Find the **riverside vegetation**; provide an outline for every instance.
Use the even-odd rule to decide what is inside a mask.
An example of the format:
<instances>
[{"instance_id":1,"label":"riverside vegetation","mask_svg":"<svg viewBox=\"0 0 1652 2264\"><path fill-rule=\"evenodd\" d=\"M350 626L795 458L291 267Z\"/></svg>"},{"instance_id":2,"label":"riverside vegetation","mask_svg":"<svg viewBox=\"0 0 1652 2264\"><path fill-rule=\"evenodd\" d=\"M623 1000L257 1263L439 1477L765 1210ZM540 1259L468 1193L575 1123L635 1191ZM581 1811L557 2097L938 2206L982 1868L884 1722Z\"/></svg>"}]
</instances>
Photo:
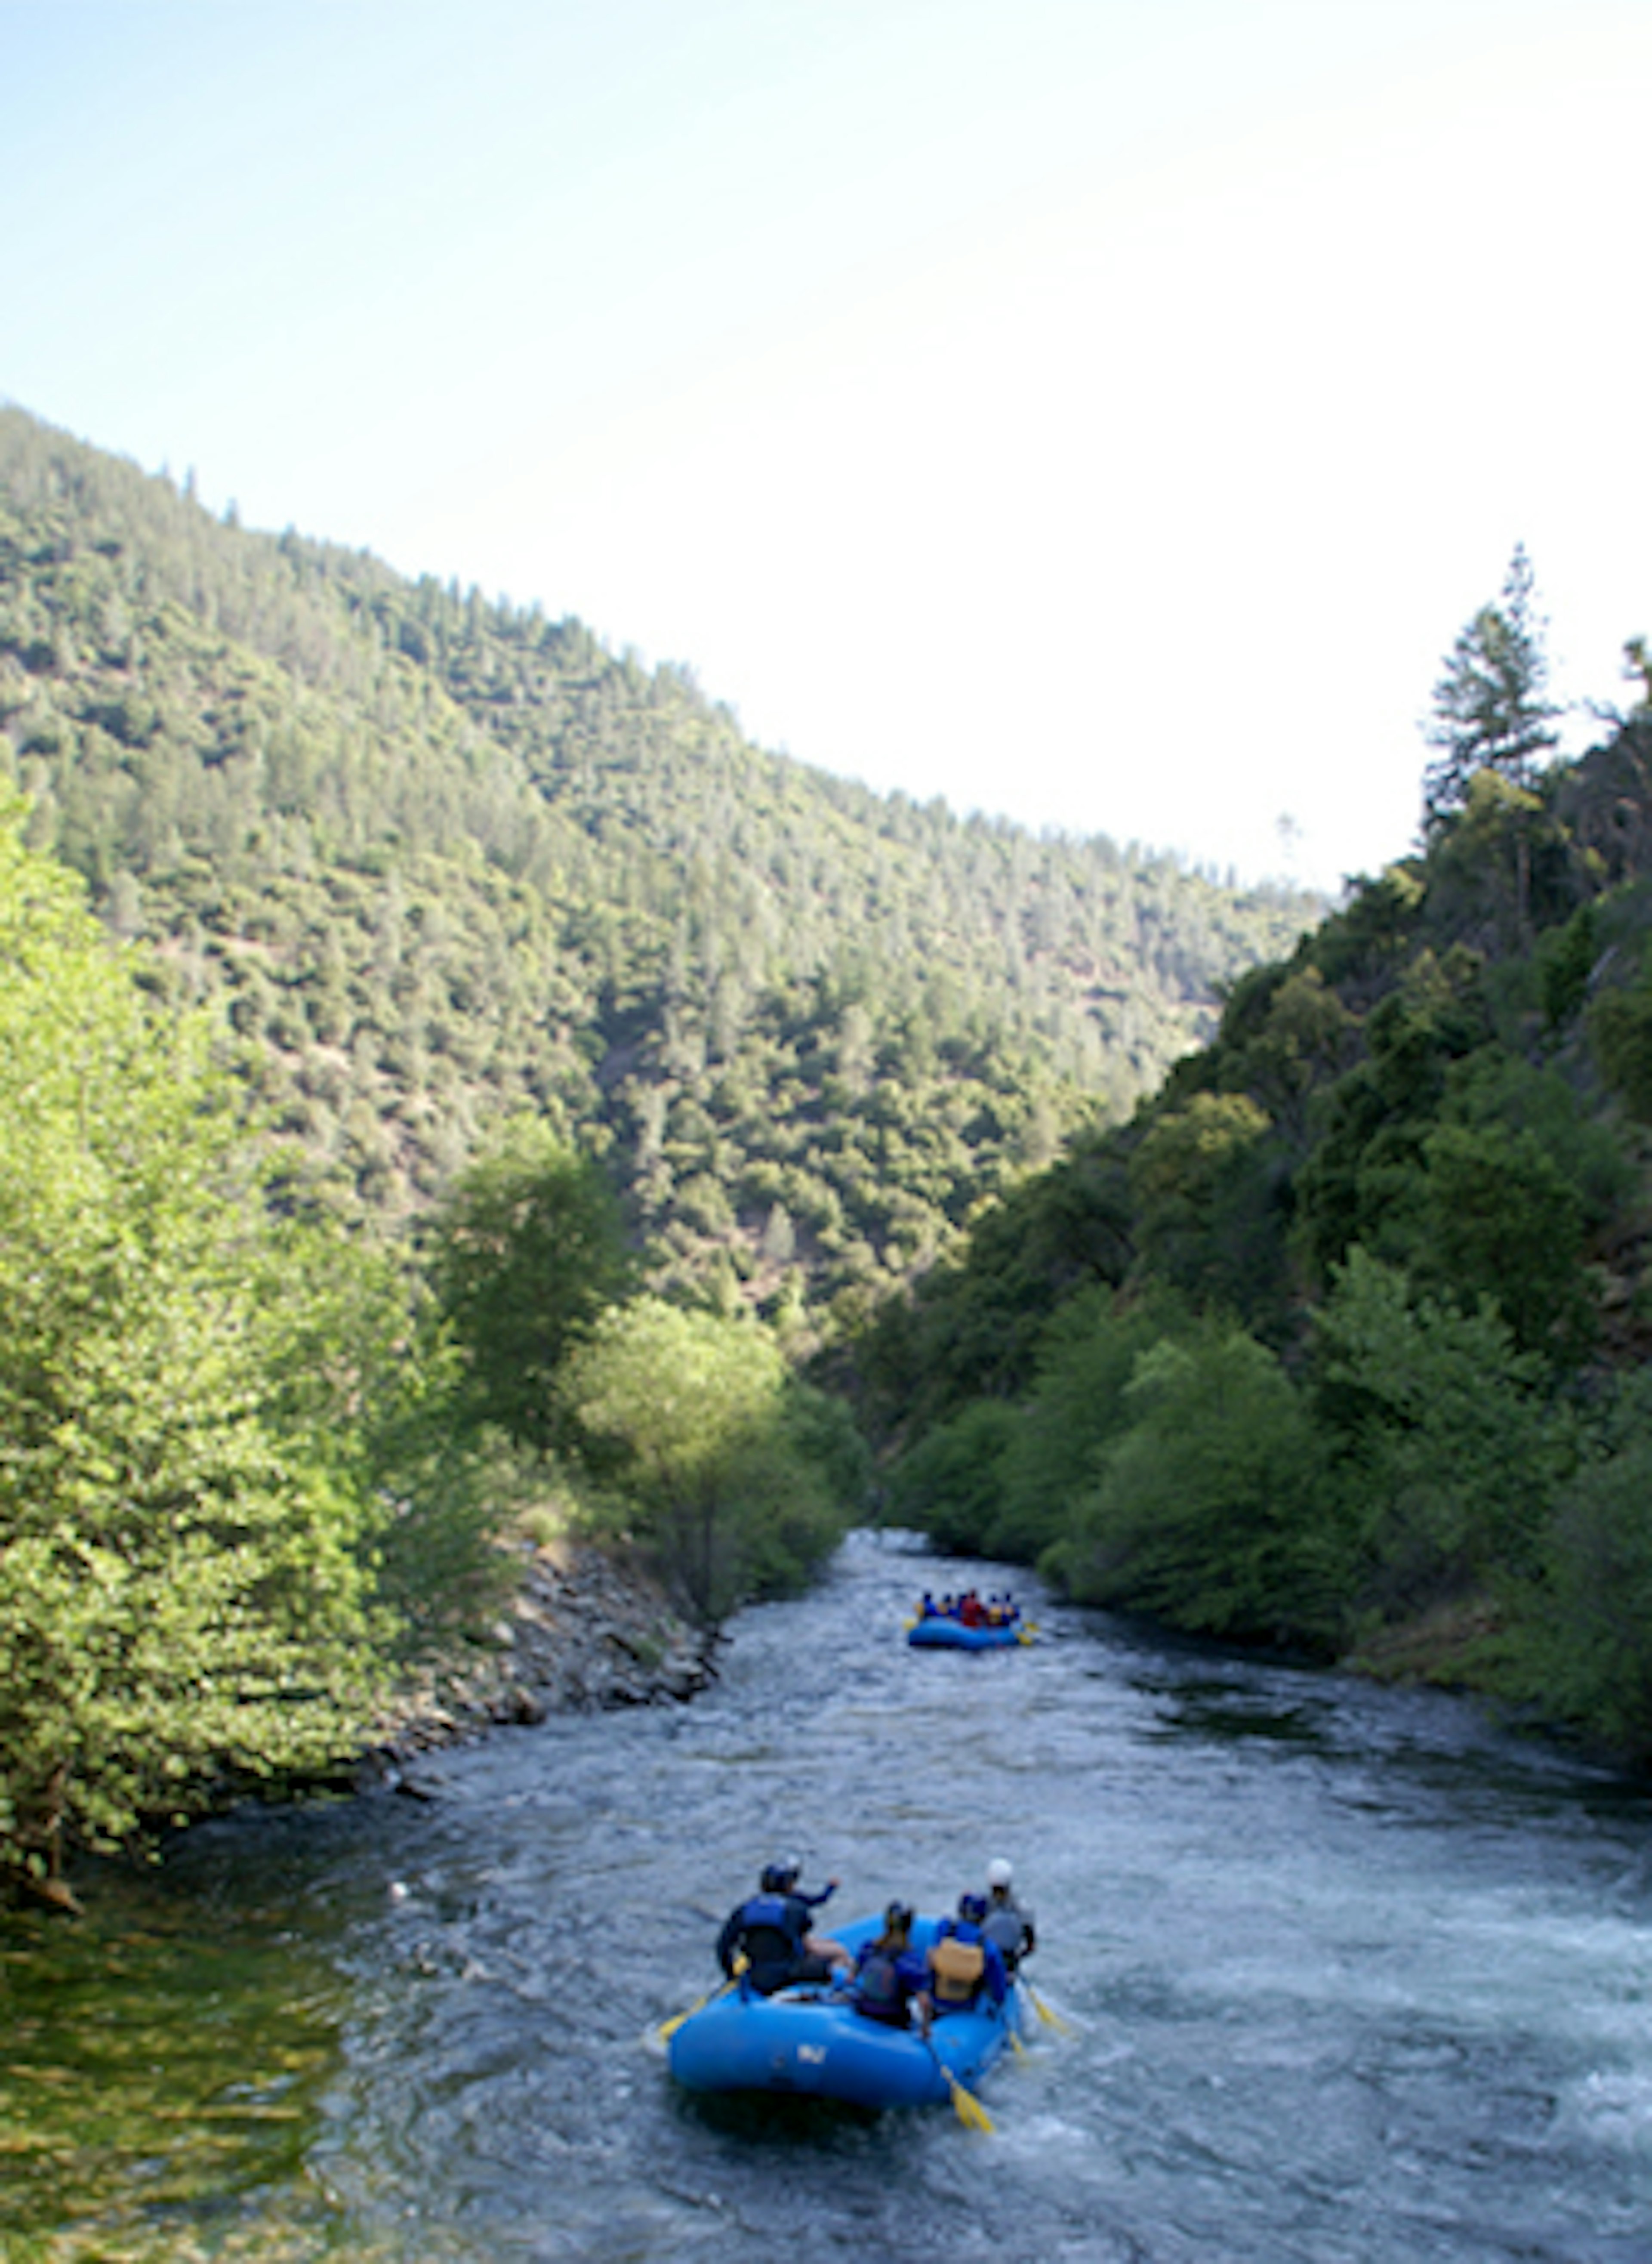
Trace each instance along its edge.
<instances>
[{"instance_id":1,"label":"riverside vegetation","mask_svg":"<svg viewBox=\"0 0 1652 2264\"><path fill-rule=\"evenodd\" d=\"M1227 1635L1342 1651L1442 1613L1480 1635L1476 1667L1638 1750L1649 1686L1623 1622L1640 1590L1637 1206L1648 1099L1637 854L1643 721L1573 771L1504 749L1472 708L1432 777L1427 845L1299 943L1316 905L1281 889L1241 893L1167 860L888 802L753 749L682 673L612 658L582 628L395 576L366 556L210 519L188 492L0 411L0 756L16 787L0 823L0 1664L10 1709L0 1765L0 1848L49 1888L68 1846L113 1847L256 1783L287 1781L355 1750L391 1691L495 1621L511 1550L565 1527L643 1551L704 1621L803 1579L870 1500L875 1444L897 1508L944 1539L1040 1560L1073 1590ZM1465 633L1440 711L1514 638L1513 708L1544 723L1523 584Z\"/></svg>"},{"instance_id":2,"label":"riverside vegetation","mask_svg":"<svg viewBox=\"0 0 1652 2264\"><path fill-rule=\"evenodd\" d=\"M1030 1562L1071 1594L1223 1638L1474 1684L1642 1766L1652 1761L1652 1306L1647 1269L1652 1157L1652 679L1643 642L1626 648L1643 697L1626 714L1602 713L1602 744L1576 763L1558 763L1528 562L1517 551L1503 593L1464 629L1436 687L1420 851L1369 880L1287 956L1234 984L1215 1041L1180 1062L1127 1124L1078 1136L1061 1162L1010 1193L970 1241L877 1318L858 1351L873 1432L894 1455L893 1506L948 1545Z\"/></svg>"},{"instance_id":3,"label":"riverside vegetation","mask_svg":"<svg viewBox=\"0 0 1652 2264\"><path fill-rule=\"evenodd\" d=\"M571 1531L641 1552L702 1620L801 1580L866 1505L868 1459L846 1405L801 1373L1091 1114L1118 1114L1213 1022L1219 986L1289 941L1316 907L1287 889L1239 892L1166 858L1026 834L838 783L751 747L683 672L614 657L580 626L395 575L366 555L213 519L192 495L6 409L0 415L0 1850L49 1885L68 1847L115 1847L232 1793L324 1770L358 1747L398 1688L489 1649L524 1548Z\"/></svg>"}]
</instances>

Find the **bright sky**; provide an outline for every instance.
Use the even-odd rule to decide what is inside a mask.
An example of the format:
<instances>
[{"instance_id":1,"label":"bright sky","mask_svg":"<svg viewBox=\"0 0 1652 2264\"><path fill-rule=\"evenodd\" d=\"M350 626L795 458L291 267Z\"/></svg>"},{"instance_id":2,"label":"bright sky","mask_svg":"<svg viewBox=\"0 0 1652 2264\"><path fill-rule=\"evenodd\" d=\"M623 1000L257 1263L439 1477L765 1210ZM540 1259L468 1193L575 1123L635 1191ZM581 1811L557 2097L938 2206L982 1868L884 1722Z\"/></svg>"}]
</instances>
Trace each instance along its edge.
<instances>
[{"instance_id":1,"label":"bright sky","mask_svg":"<svg viewBox=\"0 0 1652 2264\"><path fill-rule=\"evenodd\" d=\"M1417 731L1446 653L1526 543L1560 697L1627 701L1622 641L1652 628L1652 469L1645 378L1652 5L1640 0L0 0L0 395L149 469L194 470L205 502L582 620L615 647L686 664L759 744L916 798L1185 853L1200 865L1333 887L1411 845L1426 751Z\"/></svg>"}]
</instances>

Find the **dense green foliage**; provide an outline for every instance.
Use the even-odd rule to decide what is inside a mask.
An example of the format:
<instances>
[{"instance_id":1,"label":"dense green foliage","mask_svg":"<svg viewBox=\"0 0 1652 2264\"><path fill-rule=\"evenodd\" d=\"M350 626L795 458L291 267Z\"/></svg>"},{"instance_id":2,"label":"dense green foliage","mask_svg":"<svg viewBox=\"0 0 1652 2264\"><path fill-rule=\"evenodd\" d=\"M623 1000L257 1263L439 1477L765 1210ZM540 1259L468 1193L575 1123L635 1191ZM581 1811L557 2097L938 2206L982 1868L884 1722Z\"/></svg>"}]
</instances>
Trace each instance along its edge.
<instances>
[{"instance_id":1,"label":"dense green foliage","mask_svg":"<svg viewBox=\"0 0 1652 2264\"><path fill-rule=\"evenodd\" d=\"M113 1845L145 1819L190 1813L227 1783L316 1767L347 1751L405 1651L448 1638L485 1585L487 1536L531 1480L576 1516L636 1541L705 1613L796 1583L866 1498L866 1460L844 1409L791 1370L953 1246L986 1203L1052 1158L1074 1125L1119 1118L1213 1022L1220 986L1299 934L1313 903L1283 891L1237 892L1166 857L1025 833L835 781L753 748L682 671L613 657L578 625L393 574L366 555L214 522L185 491L0 410L0 771L26 798L7 853L46 957L10 991L1 1361L7 1445L0 1556L8 1702L0 1841L48 1863L64 1838ZM62 889L62 866L82 876L118 961Z\"/></svg>"},{"instance_id":2,"label":"dense green foliage","mask_svg":"<svg viewBox=\"0 0 1652 2264\"><path fill-rule=\"evenodd\" d=\"M496 1426L520 1445L543 1455L555 1448L562 1431L556 1389L564 1359L604 1310L622 1297L630 1279L620 1204L596 1163L566 1146L536 1119L524 1118L507 1125L496 1149L466 1169L435 1216L429 1237L428 1266L436 1298L451 1324L462 1361L462 1383L454 1418L471 1428Z\"/></svg>"},{"instance_id":3,"label":"dense green foliage","mask_svg":"<svg viewBox=\"0 0 1652 2264\"><path fill-rule=\"evenodd\" d=\"M641 1541L706 1619L716 1619L743 1597L785 1592L830 1551L864 1503L869 1460L845 1408L794 1378L772 1339L751 1318L689 1310L648 1295L605 1314L568 1360L560 1387L587 1468L598 1482L587 1513L594 1527Z\"/></svg>"},{"instance_id":4,"label":"dense green foliage","mask_svg":"<svg viewBox=\"0 0 1652 2264\"><path fill-rule=\"evenodd\" d=\"M474 1572L478 1511L420 1401L442 1396L439 1353L416 1354L405 1295L381 1259L295 1208L280 1157L249 1142L243 1084L214 1061L208 1019L156 1009L139 986L133 955L114 956L69 874L20 845L20 808L0 807L0 1856L44 1875L56 1865L64 1833L98 1846L120 1842L147 1817L190 1813L228 1772L241 1779L316 1767L351 1751L398 1648L441 1610L435 1581ZM411 1513L399 1508L410 1474L440 1469Z\"/></svg>"},{"instance_id":5,"label":"dense green foliage","mask_svg":"<svg viewBox=\"0 0 1652 2264\"><path fill-rule=\"evenodd\" d=\"M1469 748L1448 794L1432 773L1426 851L1367 881L1287 958L1235 983L1214 1043L1178 1063L1129 1123L1083 1135L1052 1168L1007 1192L969 1242L861 1332L854 1370L866 1419L892 1461L892 1500L946 1543L1033 1561L1076 1595L1229 1637L1462 1676L1652 1759L1652 1511L1645 1484L1652 1300L1646 1265L1652 1104L1652 714L1639 709L1581 762L1535 769L1541 668L1519 577L1505 598L1525 644L1505 688L1524 713ZM1496 627L1488 609L1457 652L1463 669Z\"/></svg>"},{"instance_id":6,"label":"dense green foliage","mask_svg":"<svg viewBox=\"0 0 1652 2264\"><path fill-rule=\"evenodd\" d=\"M580 627L392 574L367 556L214 523L185 493L0 410L0 771L23 789L0 833L0 1852L40 1869L243 1782L345 1754L402 1656L446 1639L485 1591L489 1538L527 1478L591 1529L640 1548L707 1618L804 1578L869 1498L869 1456L839 1386L884 1454L889 1508L951 1545L1037 1563L1074 1594L1222 1636L1341 1656L1428 1658L1652 1755L1645 1235L1652 1128L1652 716L1638 711L1583 763L1539 771L1549 718L1525 564L1464 634L1438 690L1425 843L1303 936L1304 900L1225 889L1174 863L883 800L754 750L682 672L614 658Z\"/></svg>"},{"instance_id":7,"label":"dense green foliage","mask_svg":"<svg viewBox=\"0 0 1652 2264\"><path fill-rule=\"evenodd\" d=\"M601 1172L533 1121L516 1121L460 1180L431 1223L431 1297L383 1246L312 1200L301 1160L257 1124L214 1013L158 1004L143 985L141 951L112 947L73 874L22 845L25 804L0 799L0 1867L54 1888L65 1844L112 1848L256 1781L308 1775L353 1758L406 1656L453 1644L489 1597L504 1560L488 1544L525 1482L570 1484L549 1459L558 1443L575 1459L573 1491L590 1525L639 1542L706 1615L796 1582L837 1539L866 1494L866 1455L845 1408L796 1380L764 1323L633 1301L618 1201Z\"/></svg>"},{"instance_id":8,"label":"dense green foliage","mask_svg":"<svg viewBox=\"0 0 1652 2264\"><path fill-rule=\"evenodd\" d=\"M457 1361L447 1413L456 1437L502 1435L554 1491L568 1519L641 1553L692 1610L714 1622L743 1600L797 1586L840 1538L867 1498L871 1460L846 1406L803 1383L788 1368L779 1332L750 1313L685 1309L634 1289L617 1201L598 1167L530 1118L507 1124L495 1147L469 1166L431 1217L426 1243L434 1300L449 1326Z\"/></svg>"},{"instance_id":9,"label":"dense green foliage","mask_svg":"<svg viewBox=\"0 0 1652 2264\"><path fill-rule=\"evenodd\" d=\"M168 998L219 998L246 1039L260 1097L323 1173L337 1207L395 1226L446 1191L500 1120L527 1111L607 1166L658 1286L752 1304L799 1331L851 1318L954 1244L979 1203L1052 1158L1074 1124L1122 1114L1214 1021L1219 986L1287 946L1319 907L1285 891L1235 892L1168 858L1025 831L867 792L754 749L682 671L612 657L581 625L392 573L366 555L217 523L172 485L0 410L0 759L33 798L30 840L84 874L105 923L149 948L150 983Z\"/></svg>"},{"instance_id":10,"label":"dense green foliage","mask_svg":"<svg viewBox=\"0 0 1652 2264\"><path fill-rule=\"evenodd\" d=\"M112 1843L150 1816L188 1813L225 1781L313 1766L347 1748L403 1651L443 1639L485 1577L485 1537L533 1483L568 1513L637 1541L705 1613L802 1578L866 1496L865 1460L844 1411L786 1369L956 1242L980 1204L1052 1157L1074 1123L1122 1113L1211 1022L1219 984L1300 932L1309 900L1225 889L1169 859L1025 834L834 781L753 748L682 671L612 656L579 625L394 574L366 555L216 522L176 487L0 409L0 780L23 790L29 889L60 860L128 955L117 971L64 899L57 976L14 986L0 1335L9 1490L0 1499L0 1614L17 1727L0 1744L0 1843L48 1861L69 1836ZM96 1085L69 1077L100 1016L109 1025Z\"/></svg>"}]
</instances>

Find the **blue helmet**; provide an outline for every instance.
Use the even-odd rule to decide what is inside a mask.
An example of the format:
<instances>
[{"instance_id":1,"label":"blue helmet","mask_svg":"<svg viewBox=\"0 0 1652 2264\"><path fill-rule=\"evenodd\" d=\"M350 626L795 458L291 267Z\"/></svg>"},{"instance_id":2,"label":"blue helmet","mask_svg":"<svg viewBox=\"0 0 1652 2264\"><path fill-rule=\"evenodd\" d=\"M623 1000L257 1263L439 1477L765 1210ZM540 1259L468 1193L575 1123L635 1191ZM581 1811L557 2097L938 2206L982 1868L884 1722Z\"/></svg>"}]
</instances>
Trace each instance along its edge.
<instances>
[{"instance_id":1,"label":"blue helmet","mask_svg":"<svg viewBox=\"0 0 1652 2264\"><path fill-rule=\"evenodd\" d=\"M761 1890L765 1892L786 1894L795 1885L801 1874L801 1864L796 1858L787 1856L767 1865L762 1872L760 1882Z\"/></svg>"},{"instance_id":2,"label":"blue helmet","mask_svg":"<svg viewBox=\"0 0 1652 2264\"><path fill-rule=\"evenodd\" d=\"M987 1907L985 1898L978 1894L970 1892L960 1897L958 1907L959 1917L966 1922L978 1925L984 1920Z\"/></svg>"}]
</instances>

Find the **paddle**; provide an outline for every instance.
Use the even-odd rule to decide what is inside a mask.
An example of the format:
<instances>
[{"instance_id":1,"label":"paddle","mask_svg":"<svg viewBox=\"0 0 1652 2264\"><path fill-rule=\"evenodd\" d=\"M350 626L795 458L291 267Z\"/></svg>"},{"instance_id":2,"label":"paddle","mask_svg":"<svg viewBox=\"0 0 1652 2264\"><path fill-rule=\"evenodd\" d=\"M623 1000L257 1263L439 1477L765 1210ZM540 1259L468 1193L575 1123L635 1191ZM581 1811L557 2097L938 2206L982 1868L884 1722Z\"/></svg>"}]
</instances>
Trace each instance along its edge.
<instances>
[{"instance_id":1,"label":"paddle","mask_svg":"<svg viewBox=\"0 0 1652 2264\"><path fill-rule=\"evenodd\" d=\"M749 1961L743 1956L736 1956L732 1975L682 2013L656 2026L651 2033L656 2043L664 2044L687 2021L734 1987L747 1969Z\"/></svg>"},{"instance_id":2,"label":"paddle","mask_svg":"<svg viewBox=\"0 0 1652 2264\"><path fill-rule=\"evenodd\" d=\"M1062 2018L1040 1997L1023 1973L1017 1977L1041 2021L1064 2034L1070 2035L1074 2033L1071 2025Z\"/></svg>"},{"instance_id":3,"label":"paddle","mask_svg":"<svg viewBox=\"0 0 1652 2264\"><path fill-rule=\"evenodd\" d=\"M963 2085L942 2060L931 2036L924 2030L923 2039L948 2086L955 2111L960 2122L967 2127L991 2133L995 2127L984 2107Z\"/></svg>"}]
</instances>

